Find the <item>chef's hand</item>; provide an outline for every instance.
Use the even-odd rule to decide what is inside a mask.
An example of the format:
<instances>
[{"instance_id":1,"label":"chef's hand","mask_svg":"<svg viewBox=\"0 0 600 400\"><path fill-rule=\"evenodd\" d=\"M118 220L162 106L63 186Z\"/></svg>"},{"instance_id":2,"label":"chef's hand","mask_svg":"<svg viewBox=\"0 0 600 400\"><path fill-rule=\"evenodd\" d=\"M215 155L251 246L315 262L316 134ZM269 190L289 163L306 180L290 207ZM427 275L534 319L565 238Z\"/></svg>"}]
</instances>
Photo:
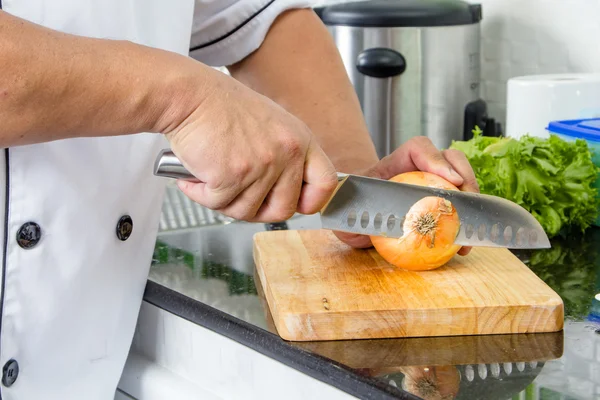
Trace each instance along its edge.
<instances>
[{"instance_id":1,"label":"chef's hand","mask_svg":"<svg viewBox=\"0 0 600 400\"><path fill-rule=\"evenodd\" d=\"M456 186L462 191L479 192L479 189L474 172L465 155L461 152L454 149L439 151L428 138L422 136L410 139L391 154L383 158L371 168L360 173L364 175L387 180L401 173L412 171L425 171L441 176ZM335 232L338 238L351 246L359 248L366 248L372 245L368 236L352 234L341 232ZM463 247L458 253L462 255L468 254L471 248Z\"/></svg>"},{"instance_id":2,"label":"chef's hand","mask_svg":"<svg viewBox=\"0 0 600 400\"><path fill-rule=\"evenodd\" d=\"M337 185L337 177L333 165L316 142L307 126L268 98L253 91L222 73L215 71L212 82L213 88L178 126L166 134L171 144L171 149L184 165L200 182L178 181L178 185L185 195L197 203L235 219L256 222L274 222L286 220L296 212L310 214L317 212L323 207Z\"/></svg>"}]
</instances>

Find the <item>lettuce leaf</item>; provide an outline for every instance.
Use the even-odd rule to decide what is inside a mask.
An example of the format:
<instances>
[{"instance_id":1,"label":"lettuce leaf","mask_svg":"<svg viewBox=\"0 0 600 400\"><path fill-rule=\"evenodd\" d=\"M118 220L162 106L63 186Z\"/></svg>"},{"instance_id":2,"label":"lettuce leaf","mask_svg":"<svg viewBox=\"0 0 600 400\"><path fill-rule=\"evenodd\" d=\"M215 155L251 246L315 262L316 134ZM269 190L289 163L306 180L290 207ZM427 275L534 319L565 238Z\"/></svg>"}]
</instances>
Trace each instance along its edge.
<instances>
[{"instance_id":1,"label":"lettuce leaf","mask_svg":"<svg viewBox=\"0 0 600 400\"><path fill-rule=\"evenodd\" d=\"M597 217L600 200L594 183L599 174L599 170L592 161L592 154L585 140L568 142L558 137L539 138L526 135L519 139L499 137L485 137L477 127L471 140L465 141L454 141L450 148L462 151L466 156L475 172L482 193L494 195L508 199L520 205L530 212L541 224L549 237L575 230L583 231L593 224Z\"/></svg>"}]
</instances>

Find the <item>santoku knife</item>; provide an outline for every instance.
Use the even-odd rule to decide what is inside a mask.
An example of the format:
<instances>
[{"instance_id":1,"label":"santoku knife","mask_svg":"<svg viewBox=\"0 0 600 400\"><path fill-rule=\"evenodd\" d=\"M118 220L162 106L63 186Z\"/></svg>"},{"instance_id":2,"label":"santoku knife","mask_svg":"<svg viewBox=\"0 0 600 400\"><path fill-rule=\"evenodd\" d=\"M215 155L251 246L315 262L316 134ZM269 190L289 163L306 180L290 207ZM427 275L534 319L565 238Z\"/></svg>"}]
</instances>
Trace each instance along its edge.
<instances>
[{"instance_id":1,"label":"santoku knife","mask_svg":"<svg viewBox=\"0 0 600 400\"><path fill-rule=\"evenodd\" d=\"M455 243L464 246L499 247L518 249L550 248L550 242L540 223L524 208L504 198L476 193L440 189L395 182L356 175L338 173L338 187L326 205L320 212L321 225L325 229L367 235L374 235L398 238L403 235L403 219L413 204L424 197L437 196L449 200L457 211L461 224ZM170 149L164 149L159 153L154 166L154 174L158 176L185 180L198 181L182 164Z\"/></svg>"}]
</instances>

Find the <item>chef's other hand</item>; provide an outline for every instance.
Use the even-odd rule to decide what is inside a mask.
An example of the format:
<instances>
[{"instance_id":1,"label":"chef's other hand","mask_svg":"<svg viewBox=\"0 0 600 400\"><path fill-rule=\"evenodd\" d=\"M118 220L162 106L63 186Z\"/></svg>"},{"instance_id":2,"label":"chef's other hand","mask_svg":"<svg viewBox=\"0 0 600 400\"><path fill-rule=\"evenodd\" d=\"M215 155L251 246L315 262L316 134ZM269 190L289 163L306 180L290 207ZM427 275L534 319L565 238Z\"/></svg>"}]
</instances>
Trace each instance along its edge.
<instances>
[{"instance_id":1,"label":"chef's other hand","mask_svg":"<svg viewBox=\"0 0 600 400\"><path fill-rule=\"evenodd\" d=\"M460 151L454 149L439 151L427 137L420 136L412 138L398 148L391 154L381 160L362 174L381 179L389 179L401 173L412 171L423 171L433 173L444 178L456 186L462 191L479 192L479 187L473 170L465 155ZM352 234L341 232L335 232L338 238L351 246L359 248L365 248L373 246L368 236ZM471 247L464 247L459 250L459 255L465 255L469 253Z\"/></svg>"},{"instance_id":2,"label":"chef's other hand","mask_svg":"<svg viewBox=\"0 0 600 400\"><path fill-rule=\"evenodd\" d=\"M296 212L307 214L316 213L323 207L337 186L337 177L334 167L305 124L268 98L255 92L215 69L212 83L214 87L178 126L166 134L173 151L183 164L200 182L178 181L178 185L185 195L197 203L235 219L256 222L274 222L286 220Z\"/></svg>"}]
</instances>

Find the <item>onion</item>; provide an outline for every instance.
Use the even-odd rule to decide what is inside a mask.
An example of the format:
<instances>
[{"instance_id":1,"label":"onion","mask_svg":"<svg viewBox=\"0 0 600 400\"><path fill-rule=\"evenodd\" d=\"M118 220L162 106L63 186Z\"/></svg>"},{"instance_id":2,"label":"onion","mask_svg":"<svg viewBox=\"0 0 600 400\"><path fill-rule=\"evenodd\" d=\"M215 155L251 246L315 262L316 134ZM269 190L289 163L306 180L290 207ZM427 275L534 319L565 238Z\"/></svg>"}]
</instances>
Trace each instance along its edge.
<instances>
[{"instance_id":1,"label":"onion","mask_svg":"<svg viewBox=\"0 0 600 400\"><path fill-rule=\"evenodd\" d=\"M460 375L455 366L440 366L424 367L413 366L401 368L405 376L404 384L407 391L420 397L426 400L450 400L455 398L459 392L460 384Z\"/></svg>"},{"instance_id":2,"label":"onion","mask_svg":"<svg viewBox=\"0 0 600 400\"><path fill-rule=\"evenodd\" d=\"M403 236L399 238L392 238L380 236L370 236L371 241L378 254L389 263L397 267L408 270L431 270L441 267L457 254L461 246L453 243L460 229L460 221L456 210L449 200L434 196L430 196L417 201L409 210L403 222ZM393 177L389 180L391 181L458 191L458 188L440 176L431 173L420 171L401 173Z\"/></svg>"}]
</instances>

